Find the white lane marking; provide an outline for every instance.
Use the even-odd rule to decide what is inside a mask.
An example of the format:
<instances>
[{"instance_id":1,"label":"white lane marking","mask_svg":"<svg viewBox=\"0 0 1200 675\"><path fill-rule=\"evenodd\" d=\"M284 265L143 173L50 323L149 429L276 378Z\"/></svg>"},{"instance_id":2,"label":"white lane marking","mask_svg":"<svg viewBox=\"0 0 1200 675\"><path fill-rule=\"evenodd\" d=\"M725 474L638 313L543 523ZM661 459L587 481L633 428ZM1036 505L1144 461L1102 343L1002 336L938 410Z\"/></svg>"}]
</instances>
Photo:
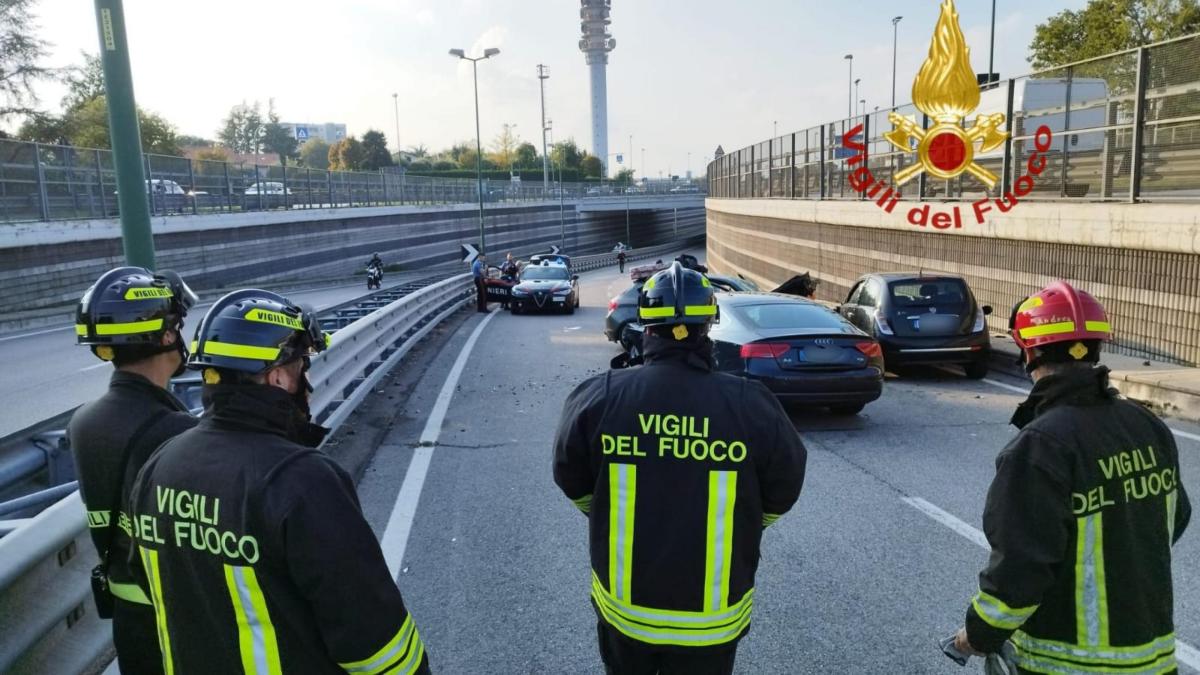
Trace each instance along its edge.
<instances>
[{"instance_id":1,"label":"white lane marking","mask_svg":"<svg viewBox=\"0 0 1200 675\"><path fill-rule=\"evenodd\" d=\"M53 328L50 328L32 332L15 335L0 337L0 342L3 342L22 339L62 331L69 330L74 326L70 325Z\"/></svg>"},{"instance_id":2,"label":"white lane marking","mask_svg":"<svg viewBox=\"0 0 1200 675\"><path fill-rule=\"evenodd\" d=\"M935 520L941 523L962 536L985 549L990 550L990 546L983 532L973 527L955 516L919 497L905 497L901 500Z\"/></svg>"},{"instance_id":3,"label":"white lane marking","mask_svg":"<svg viewBox=\"0 0 1200 675\"><path fill-rule=\"evenodd\" d=\"M983 532L944 510L919 497L905 497L901 500L913 507L988 551L992 550ZM1178 661L1200 672L1200 651L1188 644L1176 639L1176 657Z\"/></svg>"},{"instance_id":4,"label":"white lane marking","mask_svg":"<svg viewBox=\"0 0 1200 675\"><path fill-rule=\"evenodd\" d=\"M85 372L105 367L111 364L108 362L102 362L102 363L80 368L78 372Z\"/></svg>"},{"instance_id":5,"label":"white lane marking","mask_svg":"<svg viewBox=\"0 0 1200 675\"><path fill-rule=\"evenodd\" d=\"M989 378L982 381L993 385L1002 388L1024 395L1028 395L1031 391L994 380ZM1176 429L1168 425L1168 427L1173 434L1179 437L1198 442L1200 442L1200 434L1196 434Z\"/></svg>"},{"instance_id":6,"label":"white lane marking","mask_svg":"<svg viewBox=\"0 0 1200 675\"><path fill-rule=\"evenodd\" d=\"M475 344L489 321L497 315L499 311L490 313L477 325L460 352L447 377L429 416L406 474L381 540L381 546L393 580L398 576L423 486L443 422L459 380Z\"/></svg>"}]
</instances>

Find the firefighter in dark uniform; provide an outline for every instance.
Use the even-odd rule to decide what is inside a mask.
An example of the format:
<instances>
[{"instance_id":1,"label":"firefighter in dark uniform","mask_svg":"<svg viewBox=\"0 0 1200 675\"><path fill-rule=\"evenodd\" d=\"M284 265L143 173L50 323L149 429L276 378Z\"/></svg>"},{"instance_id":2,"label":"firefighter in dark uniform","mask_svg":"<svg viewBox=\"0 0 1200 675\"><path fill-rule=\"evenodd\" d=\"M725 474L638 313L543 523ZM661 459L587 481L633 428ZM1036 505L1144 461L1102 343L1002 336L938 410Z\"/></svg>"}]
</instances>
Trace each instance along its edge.
<instances>
[{"instance_id":1,"label":"firefighter in dark uniform","mask_svg":"<svg viewBox=\"0 0 1200 675\"><path fill-rule=\"evenodd\" d=\"M1109 385L1107 368L1097 365L1102 341L1110 339L1111 329L1103 307L1091 296L1059 280L1016 306L1011 321L1012 333L1035 384L1027 400L1019 406L1011 422L1021 430L997 457L997 472L987 496L982 524L993 551L955 643L962 653L1001 653L1023 673L1176 673L1171 565L1171 548L1189 524L1190 506L1180 475L1173 433L1151 412L1120 397Z\"/></svg>"},{"instance_id":2,"label":"firefighter in dark uniform","mask_svg":"<svg viewBox=\"0 0 1200 675\"><path fill-rule=\"evenodd\" d=\"M644 368L611 371L584 381L567 399L554 447L553 474L558 486L588 518L592 575L591 596L598 617L599 651L609 673L731 673L738 641L749 629L762 531L795 504L803 484L806 450L780 404L761 383L714 371L708 328L718 318L715 296L707 278L676 263L646 281L639 300L639 320L646 325Z\"/></svg>"},{"instance_id":3,"label":"firefighter in dark uniform","mask_svg":"<svg viewBox=\"0 0 1200 675\"><path fill-rule=\"evenodd\" d=\"M122 267L107 272L83 295L76 312L77 344L88 346L99 359L115 364L107 393L80 408L72 417L67 429L91 536L102 563L93 570L92 584L99 616L113 620L113 638L122 674L161 673L162 667L155 630L155 615L149 600L134 582L128 566L131 526L125 506L135 474L162 442L195 425L196 420L166 388L171 377L181 373L187 358L182 330L183 319L197 298L173 272L157 274L142 268Z\"/></svg>"},{"instance_id":4,"label":"firefighter in dark uniform","mask_svg":"<svg viewBox=\"0 0 1200 675\"><path fill-rule=\"evenodd\" d=\"M167 673L390 673L401 675L429 672L426 652L372 531L362 514L351 477L318 448L326 430L310 422L308 372L310 354L324 350L328 340L312 313L267 290L241 290L217 301L197 328L189 365L203 370L206 412L198 426L161 446L139 474L131 495L140 579L157 610L159 638Z\"/></svg>"}]
</instances>

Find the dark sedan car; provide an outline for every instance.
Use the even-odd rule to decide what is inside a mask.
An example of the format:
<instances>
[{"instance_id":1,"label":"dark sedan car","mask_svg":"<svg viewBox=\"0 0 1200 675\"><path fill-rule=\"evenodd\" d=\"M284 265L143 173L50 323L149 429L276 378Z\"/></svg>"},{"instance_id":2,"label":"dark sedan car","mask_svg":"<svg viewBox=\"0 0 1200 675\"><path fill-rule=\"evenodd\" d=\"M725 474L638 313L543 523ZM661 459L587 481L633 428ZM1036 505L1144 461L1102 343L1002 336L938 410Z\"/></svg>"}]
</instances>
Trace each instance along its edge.
<instances>
[{"instance_id":1,"label":"dark sedan car","mask_svg":"<svg viewBox=\"0 0 1200 675\"><path fill-rule=\"evenodd\" d=\"M835 415L856 415L868 403L881 397L883 382L883 357L877 342L823 305L797 297L756 292L717 294L721 320L710 329L716 369L760 381L785 404L828 407ZM643 329L639 323L626 327L625 340L631 343L630 352L614 360L614 366L639 362Z\"/></svg>"},{"instance_id":2,"label":"dark sedan car","mask_svg":"<svg viewBox=\"0 0 1200 675\"><path fill-rule=\"evenodd\" d=\"M605 336L612 342L619 342L623 348L628 349L629 345L622 337L625 327L637 321L638 296L645 280L651 274L647 274L643 277L637 276L631 286L609 301L605 324ZM755 283L743 277L712 274L706 274L714 288L719 291L730 292L743 292L760 290ZM666 264L654 266L654 269L666 269Z\"/></svg>"},{"instance_id":3,"label":"dark sedan car","mask_svg":"<svg viewBox=\"0 0 1200 675\"><path fill-rule=\"evenodd\" d=\"M855 283L839 312L849 321L879 341L888 367L917 364L961 364L969 378L980 379L987 375L990 343L985 317L993 311L990 306L979 306L969 287L960 276L911 273L867 274Z\"/></svg>"},{"instance_id":4,"label":"dark sedan car","mask_svg":"<svg viewBox=\"0 0 1200 675\"><path fill-rule=\"evenodd\" d=\"M569 268L560 264L551 264L547 262L540 265L528 265L521 271L518 282L511 289L509 304L512 313L517 314L534 311L558 311L572 314L580 303L578 275L572 274Z\"/></svg>"}]
</instances>

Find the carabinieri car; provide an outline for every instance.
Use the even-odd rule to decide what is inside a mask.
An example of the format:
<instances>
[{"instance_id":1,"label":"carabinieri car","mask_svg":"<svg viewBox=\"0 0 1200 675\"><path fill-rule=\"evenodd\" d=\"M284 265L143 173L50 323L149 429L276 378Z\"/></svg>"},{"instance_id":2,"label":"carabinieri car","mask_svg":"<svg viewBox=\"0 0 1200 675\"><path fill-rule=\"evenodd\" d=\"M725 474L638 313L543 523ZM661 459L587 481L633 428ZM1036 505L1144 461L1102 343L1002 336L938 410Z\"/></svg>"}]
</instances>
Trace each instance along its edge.
<instances>
[{"instance_id":1,"label":"carabinieri car","mask_svg":"<svg viewBox=\"0 0 1200 675\"><path fill-rule=\"evenodd\" d=\"M526 311L557 311L572 314L580 303L578 276L565 265L546 260L538 265L528 265L521 271L518 283L512 287L509 305L513 314L519 314Z\"/></svg>"}]
</instances>

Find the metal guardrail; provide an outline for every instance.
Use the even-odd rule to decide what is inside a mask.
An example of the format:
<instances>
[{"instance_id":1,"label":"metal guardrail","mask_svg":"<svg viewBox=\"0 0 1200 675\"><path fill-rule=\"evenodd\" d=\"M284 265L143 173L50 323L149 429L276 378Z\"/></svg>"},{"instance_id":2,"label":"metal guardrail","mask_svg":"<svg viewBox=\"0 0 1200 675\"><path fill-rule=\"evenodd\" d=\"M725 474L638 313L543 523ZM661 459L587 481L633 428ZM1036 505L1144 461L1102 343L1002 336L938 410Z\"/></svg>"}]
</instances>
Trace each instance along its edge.
<instances>
[{"instance_id":1,"label":"metal guardrail","mask_svg":"<svg viewBox=\"0 0 1200 675\"><path fill-rule=\"evenodd\" d=\"M78 492L65 485L53 489L71 493L34 517L23 520L0 540L0 673L96 673L111 660L110 624L97 618L91 606L89 580L93 556L80 554L90 550L84 508ZM312 406L314 417L333 430L340 426L374 386L426 335L444 319L469 302L474 292L470 274L458 274L402 295L336 331L331 347L314 358L310 374L314 390ZM628 262L664 255L698 243L700 237L625 252ZM572 267L582 272L616 264L616 252L574 257ZM40 433L67 420L69 412L28 428L26 432ZM349 310L350 302L327 311ZM4 521L0 519L0 534L5 534ZM41 499L47 491L30 497Z\"/></svg>"},{"instance_id":2,"label":"metal guardrail","mask_svg":"<svg viewBox=\"0 0 1200 675\"><path fill-rule=\"evenodd\" d=\"M1000 149L976 155L977 164L999 176L996 187L988 191L971 177L940 180L923 175L898 189L904 200L974 201L985 195L996 199L1014 190L1021 178L1033 174L1029 162L1035 153L1035 131L1045 124L1053 134L1052 148L1039 156L1046 161L1028 194L1019 192L1021 201L1162 201L1187 202L1200 200L1200 73L1200 33L1025 75L982 88L980 105L963 124L973 124L976 114L1005 113L1005 130L1012 134ZM715 198L747 199L866 200L851 185L851 174L862 165L849 163L854 153L843 148L842 138L861 124L863 128L850 140L865 144L866 165L874 177L895 186L894 175L917 161L914 154L900 152L882 136L893 128L888 116L893 111L927 129L933 122L910 103L893 108L884 108L766 140L714 159L708 166L708 194Z\"/></svg>"}]
</instances>

